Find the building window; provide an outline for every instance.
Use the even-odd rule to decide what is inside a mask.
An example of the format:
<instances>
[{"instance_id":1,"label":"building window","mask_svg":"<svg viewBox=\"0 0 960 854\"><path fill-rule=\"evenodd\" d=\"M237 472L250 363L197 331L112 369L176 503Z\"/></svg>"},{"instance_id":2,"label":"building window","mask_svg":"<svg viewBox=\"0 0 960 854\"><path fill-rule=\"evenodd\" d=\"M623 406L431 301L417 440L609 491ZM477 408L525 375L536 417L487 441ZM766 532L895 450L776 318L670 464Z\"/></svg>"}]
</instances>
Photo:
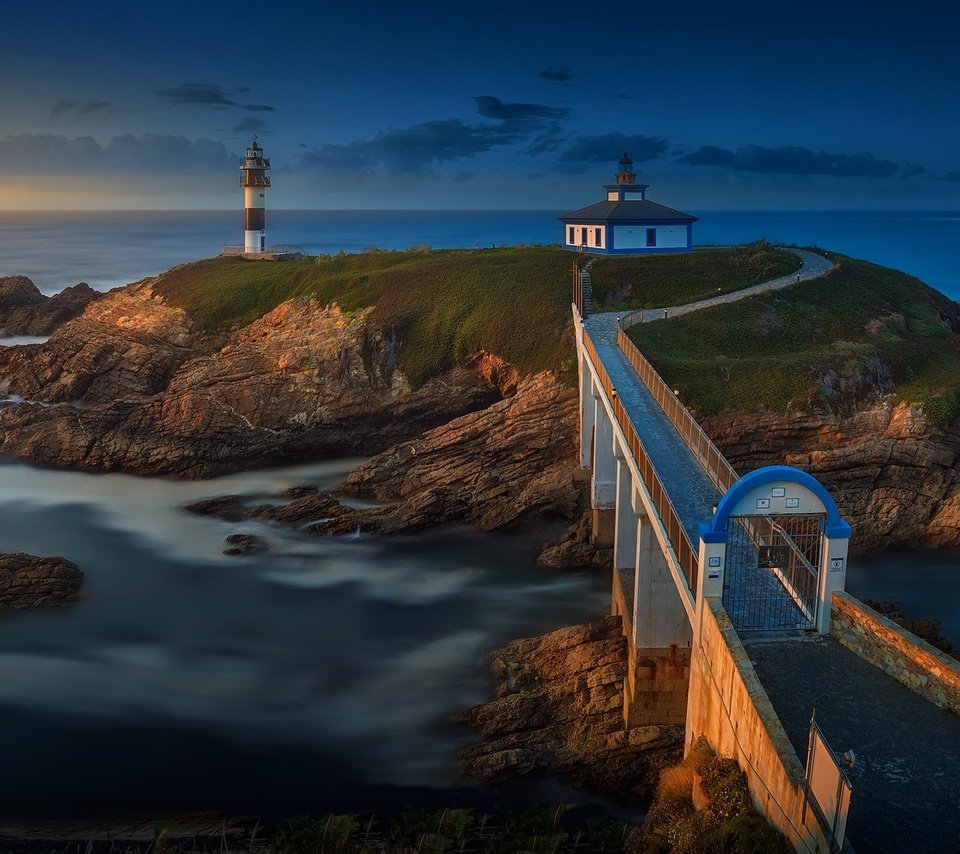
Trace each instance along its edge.
<instances>
[{"instance_id":1,"label":"building window","mask_svg":"<svg viewBox=\"0 0 960 854\"><path fill-rule=\"evenodd\" d=\"M595 244L598 248L602 246L602 228L595 228Z\"/></svg>"},{"instance_id":2,"label":"building window","mask_svg":"<svg viewBox=\"0 0 960 854\"><path fill-rule=\"evenodd\" d=\"M656 228L646 228L646 247L656 247Z\"/></svg>"},{"instance_id":3,"label":"building window","mask_svg":"<svg viewBox=\"0 0 960 854\"><path fill-rule=\"evenodd\" d=\"M575 244L575 236L574 227L570 225L568 236L568 244Z\"/></svg>"}]
</instances>

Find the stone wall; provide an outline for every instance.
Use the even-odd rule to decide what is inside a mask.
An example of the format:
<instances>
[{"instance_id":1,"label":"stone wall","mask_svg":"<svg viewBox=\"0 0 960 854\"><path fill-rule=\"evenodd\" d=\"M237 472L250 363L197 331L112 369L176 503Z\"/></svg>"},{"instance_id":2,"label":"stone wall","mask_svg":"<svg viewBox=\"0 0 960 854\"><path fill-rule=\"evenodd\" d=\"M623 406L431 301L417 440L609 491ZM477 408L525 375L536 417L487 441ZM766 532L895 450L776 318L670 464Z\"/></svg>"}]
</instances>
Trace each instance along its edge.
<instances>
[{"instance_id":1,"label":"stone wall","mask_svg":"<svg viewBox=\"0 0 960 854\"><path fill-rule=\"evenodd\" d=\"M797 851L829 851L830 847L816 810L809 808L805 794L804 769L719 599L708 598L703 601L698 617L700 625L693 645L690 670L690 687L686 727L686 752L702 735L719 755L735 757L746 776L754 805L772 824L782 831Z\"/></svg>"},{"instance_id":2,"label":"stone wall","mask_svg":"<svg viewBox=\"0 0 960 854\"><path fill-rule=\"evenodd\" d=\"M854 653L884 671L910 689L941 708L960 716L960 663L951 657L843 591L833 593L831 634Z\"/></svg>"}]
</instances>

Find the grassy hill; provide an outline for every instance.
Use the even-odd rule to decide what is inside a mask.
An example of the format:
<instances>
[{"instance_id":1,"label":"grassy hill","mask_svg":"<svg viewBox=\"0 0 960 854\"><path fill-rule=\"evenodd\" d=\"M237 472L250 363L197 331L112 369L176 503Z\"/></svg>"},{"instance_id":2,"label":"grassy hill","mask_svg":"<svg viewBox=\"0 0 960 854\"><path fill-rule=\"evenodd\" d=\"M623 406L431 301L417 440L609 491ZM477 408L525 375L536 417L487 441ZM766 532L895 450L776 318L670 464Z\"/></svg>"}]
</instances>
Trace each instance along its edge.
<instances>
[{"instance_id":1,"label":"grassy hill","mask_svg":"<svg viewBox=\"0 0 960 854\"><path fill-rule=\"evenodd\" d=\"M944 424L960 412L960 306L911 276L869 263L835 255L842 263L841 269L825 278L674 319L633 327L631 337L671 385L681 389L686 402L706 416L734 409L743 411L801 409L842 411L844 394L853 399L874 389L895 390L902 400L921 406L935 424Z\"/></svg>"},{"instance_id":2,"label":"grassy hill","mask_svg":"<svg viewBox=\"0 0 960 854\"><path fill-rule=\"evenodd\" d=\"M514 363L524 374L544 369L573 371L575 364L570 326L571 268L575 255L557 248L510 248L491 250L376 252L297 261L262 262L233 258L218 258L180 266L161 276L155 286L172 304L182 307L208 332L248 323L290 298L311 295L324 304L336 302L347 312L373 307L372 320L386 330L394 330L401 342L400 363L414 385L451 367L476 350L487 349ZM755 245L744 250L718 250L672 255L596 259L593 277L596 288L621 289L629 281L632 292L666 305L697 298L703 288L745 286L777 274L785 263L793 263L795 256Z\"/></svg>"},{"instance_id":3,"label":"grassy hill","mask_svg":"<svg viewBox=\"0 0 960 854\"><path fill-rule=\"evenodd\" d=\"M594 304L599 310L622 310L665 307L693 302L750 286L794 272L800 268L801 262L797 255L762 241L740 246L699 250L686 254L655 254L647 256L599 256L591 267Z\"/></svg>"}]
</instances>

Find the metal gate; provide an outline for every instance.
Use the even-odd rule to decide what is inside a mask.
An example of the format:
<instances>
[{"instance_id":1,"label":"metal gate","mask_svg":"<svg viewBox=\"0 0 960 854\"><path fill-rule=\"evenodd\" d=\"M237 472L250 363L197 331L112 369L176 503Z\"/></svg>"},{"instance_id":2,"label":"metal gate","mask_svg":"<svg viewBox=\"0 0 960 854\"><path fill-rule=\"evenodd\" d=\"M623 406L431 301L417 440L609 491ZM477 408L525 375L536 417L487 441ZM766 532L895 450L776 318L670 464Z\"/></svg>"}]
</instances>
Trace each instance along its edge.
<instances>
[{"instance_id":1,"label":"metal gate","mask_svg":"<svg viewBox=\"0 0 960 854\"><path fill-rule=\"evenodd\" d=\"M775 516L745 515L728 517L726 571L724 576L723 605L737 630L771 632L812 629L816 625L822 534L825 514Z\"/></svg>"}]
</instances>

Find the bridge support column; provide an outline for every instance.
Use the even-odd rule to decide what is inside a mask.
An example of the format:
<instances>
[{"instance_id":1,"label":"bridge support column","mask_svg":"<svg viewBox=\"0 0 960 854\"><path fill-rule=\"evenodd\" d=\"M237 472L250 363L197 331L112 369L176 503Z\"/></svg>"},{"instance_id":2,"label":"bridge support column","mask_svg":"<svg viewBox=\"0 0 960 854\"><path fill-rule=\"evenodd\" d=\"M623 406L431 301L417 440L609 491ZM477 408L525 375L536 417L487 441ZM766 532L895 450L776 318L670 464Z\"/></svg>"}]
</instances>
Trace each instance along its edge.
<instances>
[{"instance_id":1,"label":"bridge support column","mask_svg":"<svg viewBox=\"0 0 960 854\"><path fill-rule=\"evenodd\" d=\"M582 355L580 367L580 428L579 439L580 443L579 456L579 463L581 468L590 468L592 464L592 449L594 440L595 420L595 404L593 382L593 378L586 361L586 357Z\"/></svg>"},{"instance_id":2,"label":"bridge support column","mask_svg":"<svg viewBox=\"0 0 960 854\"><path fill-rule=\"evenodd\" d=\"M593 445L592 486L592 541L595 546L610 547L614 545L616 494L616 459L614 455L612 423L601 401L598 397L595 401L595 435Z\"/></svg>"},{"instance_id":3,"label":"bridge support column","mask_svg":"<svg viewBox=\"0 0 960 854\"><path fill-rule=\"evenodd\" d=\"M634 490L632 474L621 453L618 452L616 464L617 479L616 510L616 522L614 540L614 569L634 569L636 562L637 525L637 514L634 508Z\"/></svg>"},{"instance_id":4,"label":"bridge support column","mask_svg":"<svg viewBox=\"0 0 960 854\"><path fill-rule=\"evenodd\" d=\"M680 599L668 564L648 517L639 514L637 521L633 616L635 663L632 683L632 697L625 698L625 714L628 726L670 724L684 725L686 717L689 677L691 632L687 615Z\"/></svg>"}]
</instances>

